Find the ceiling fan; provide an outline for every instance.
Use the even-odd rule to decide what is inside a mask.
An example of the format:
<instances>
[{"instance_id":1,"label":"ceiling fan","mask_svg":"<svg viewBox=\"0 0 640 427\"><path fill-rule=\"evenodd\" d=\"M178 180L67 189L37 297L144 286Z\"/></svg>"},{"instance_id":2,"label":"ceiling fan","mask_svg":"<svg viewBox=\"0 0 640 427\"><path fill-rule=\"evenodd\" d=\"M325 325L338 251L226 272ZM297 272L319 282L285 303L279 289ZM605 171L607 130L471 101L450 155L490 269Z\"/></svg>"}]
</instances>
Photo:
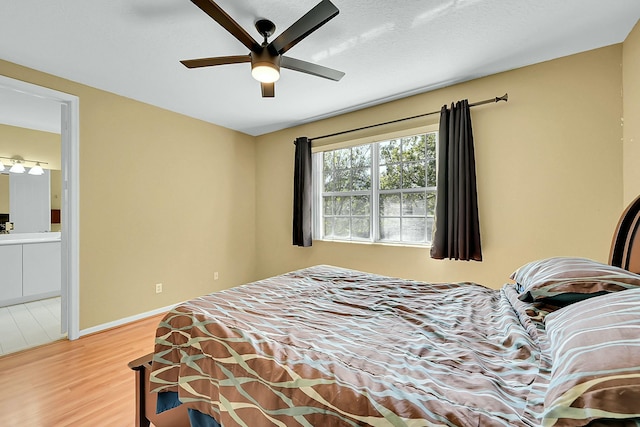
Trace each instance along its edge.
<instances>
[{"instance_id":1,"label":"ceiling fan","mask_svg":"<svg viewBox=\"0 0 640 427\"><path fill-rule=\"evenodd\" d=\"M212 0L190 0L197 6L217 22L250 50L248 55L229 56L194 59L179 61L188 68L195 68L220 65L250 62L252 69L252 76L261 83L262 97L275 97L275 82L279 79L281 67L332 80L338 81L344 76L344 72L282 55L287 51L338 14L339 10L328 0L323 0L268 44L267 40L275 31L275 24L267 19L260 19L255 22L255 26L258 32L264 39L262 43L258 43L236 22Z\"/></svg>"}]
</instances>

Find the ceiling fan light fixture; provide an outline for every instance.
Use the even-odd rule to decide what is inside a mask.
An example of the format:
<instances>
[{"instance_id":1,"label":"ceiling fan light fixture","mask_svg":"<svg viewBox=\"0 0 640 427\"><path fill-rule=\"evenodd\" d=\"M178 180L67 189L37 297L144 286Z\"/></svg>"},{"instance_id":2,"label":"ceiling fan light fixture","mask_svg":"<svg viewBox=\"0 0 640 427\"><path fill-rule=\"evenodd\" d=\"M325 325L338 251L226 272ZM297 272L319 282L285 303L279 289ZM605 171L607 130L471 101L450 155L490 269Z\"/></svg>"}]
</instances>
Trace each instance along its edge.
<instances>
[{"instance_id":1,"label":"ceiling fan light fixture","mask_svg":"<svg viewBox=\"0 0 640 427\"><path fill-rule=\"evenodd\" d=\"M272 83L278 80L280 76L279 70L275 68L272 64L266 64L262 65L254 65L252 68L252 74L253 78L262 83Z\"/></svg>"},{"instance_id":2,"label":"ceiling fan light fixture","mask_svg":"<svg viewBox=\"0 0 640 427\"><path fill-rule=\"evenodd\" d=\"M253 78L262 83L272 83L277 81L280 76L280 56L278 55L274 56L270 55L267 49L263 49L259 52L251 52L251 58L252 74Z\"/></svg>"}]
</instances>

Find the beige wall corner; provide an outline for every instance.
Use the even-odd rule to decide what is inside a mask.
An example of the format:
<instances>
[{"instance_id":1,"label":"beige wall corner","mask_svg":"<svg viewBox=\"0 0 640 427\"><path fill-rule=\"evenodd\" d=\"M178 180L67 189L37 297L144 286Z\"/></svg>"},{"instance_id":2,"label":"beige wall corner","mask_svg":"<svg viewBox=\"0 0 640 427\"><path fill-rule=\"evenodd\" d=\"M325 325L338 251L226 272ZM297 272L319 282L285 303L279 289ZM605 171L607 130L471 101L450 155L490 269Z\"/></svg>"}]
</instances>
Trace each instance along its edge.
<instances>
[{"instance_id":1,"label":"beige wall corner","mask_svg":"<svg viewBox=\"0 0 640 427\"><path fill-rule=\"evenodd\" d=\"M257 221L258 275L263 277L315 264L330 264L428 281L473 281L494 287L506 283L511 272L523 263L540 258L558 255L584 256L606 262L612 234L622 209L621 128L622 105L620 96L622 77L620 67L623 46L616 45L483 78L329 119L258 137L257 152ZM477 163L479 202L484 258L483 263L430 260L429 249L316 241L311 249L291 246L292 189L294 138L300 135L311 137L437 110L444 104L466 98L473 102L498 96L509 92L509 102L482 106L472 109ZM432 117L426 122L437 122L437 116Z\"/></svg>"},{"instance_id":2,"label":"beige wall corner","mask_svg":"<svg viewBox=\"0 0 640 427\"><path fill-rule=\"evenodd\" d=\"M624 173L624 201L626 205L640 195L640 20L623 43L623 109L624 125L623 129L624 143L623 169Z\"/></svg>"}]
</instances>

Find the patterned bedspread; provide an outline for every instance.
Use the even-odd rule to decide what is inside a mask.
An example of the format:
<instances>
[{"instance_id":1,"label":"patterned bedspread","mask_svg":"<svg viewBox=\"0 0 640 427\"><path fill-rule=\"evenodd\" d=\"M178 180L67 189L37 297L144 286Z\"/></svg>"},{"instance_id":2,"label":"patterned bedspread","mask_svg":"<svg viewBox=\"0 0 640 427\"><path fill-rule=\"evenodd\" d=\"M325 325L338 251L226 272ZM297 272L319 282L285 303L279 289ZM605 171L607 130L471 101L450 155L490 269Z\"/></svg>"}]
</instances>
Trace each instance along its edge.
<instances>
[{"instance_id":1,"label":"patterned bedspread","mask_svg":"<svg viewBox=\"0 0 640 427\"><path fill-rule=\"evenodd\" d=\"M184 405L210 415L225 427L234 426L529 426L538 425L550 371L546 337L540 324L526 312L529 305L518 300L515 290L509 285L497 291L473 283L431 284L393 278L327 266L316 266L197 298L173 308L158 326L151 377L152 391L177 391Z\"/></svg>"}]
</instances>

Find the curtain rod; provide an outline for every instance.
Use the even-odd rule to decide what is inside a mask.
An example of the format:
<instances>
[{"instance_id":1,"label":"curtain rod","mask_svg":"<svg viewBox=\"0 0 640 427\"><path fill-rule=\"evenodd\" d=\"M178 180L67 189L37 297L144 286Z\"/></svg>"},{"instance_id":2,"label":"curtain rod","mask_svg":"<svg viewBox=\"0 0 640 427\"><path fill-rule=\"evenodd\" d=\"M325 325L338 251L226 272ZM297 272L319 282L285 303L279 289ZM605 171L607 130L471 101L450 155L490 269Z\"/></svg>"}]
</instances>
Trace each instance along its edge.
<instances>
[{"instance_id":1,"label":"curtain rod","mask_svg":"<svg viewBox=\"0 0 640 427\"><path fill-rule=\"evenodd\" d=\"M309 138L309 141L312 141L331 137L371 128L379 126L391 124L399 122L413 119L427 116L440 113L440 110L431 112L413 116L394 120L382 123L375 124L353 129L343 131L331 134L324 135L313 138ZM508 93L500 97L497 97L490 99L469 104L469 107L473 107L490 103L496 103L500 101L508 102Z\"/></svg>"}]
</instances>

